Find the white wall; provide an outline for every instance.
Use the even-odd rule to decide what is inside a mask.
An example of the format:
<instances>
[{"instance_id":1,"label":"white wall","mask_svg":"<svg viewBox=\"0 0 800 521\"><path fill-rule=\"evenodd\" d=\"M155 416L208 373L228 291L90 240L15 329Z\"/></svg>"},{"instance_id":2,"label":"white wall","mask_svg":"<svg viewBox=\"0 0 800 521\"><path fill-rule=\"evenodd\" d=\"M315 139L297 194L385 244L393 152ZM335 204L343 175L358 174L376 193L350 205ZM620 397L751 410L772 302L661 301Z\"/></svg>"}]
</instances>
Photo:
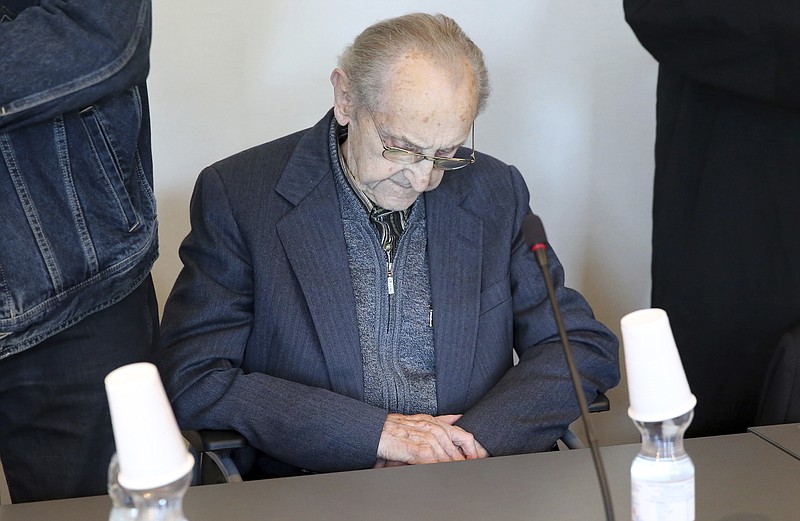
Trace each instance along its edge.
<instances>
[{"instance_id":1,"label":"white wall","mask_svg":"<svg viewBox=\"0 0 800 521\"><path fill-rule=\"evenodd\" d=\"M550 0L462 1L248 0L155 0L150 86L156 183L160 220L161 256L153 272L162 305L181 266L176 251L188 228L188 204L195 178L204 166L238 151L314 124L332 104L332 90L328 78L340 52L364 27L380 19L413 11L442 12L454 17L484 52L494 90L486 111L476 120L476 147L520 168L531 190L533 210L542 217L550 239L565 266L568 284L585 294L600 319L618 333L621 315L649 305L649 272L656 63L642 49L624 21L620 1ZM611 393L612 412L596 415L595 429L602 444L637 441L638 437L626 415L627 398L624 385Z\"/></svg>"}]
</instances>

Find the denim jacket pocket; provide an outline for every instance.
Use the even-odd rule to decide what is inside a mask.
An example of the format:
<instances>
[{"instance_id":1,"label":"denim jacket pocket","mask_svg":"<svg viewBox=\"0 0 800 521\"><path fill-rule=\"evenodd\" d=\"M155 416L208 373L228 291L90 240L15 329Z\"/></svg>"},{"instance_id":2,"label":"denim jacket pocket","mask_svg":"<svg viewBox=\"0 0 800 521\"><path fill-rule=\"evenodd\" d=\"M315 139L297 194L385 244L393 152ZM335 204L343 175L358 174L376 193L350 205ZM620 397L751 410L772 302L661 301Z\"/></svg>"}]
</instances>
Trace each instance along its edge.
<instances>
[{"instance_id":1,"label":"denim jacket pocket","mask_svg":"<svg viewBox=\"0 0 800 521\"><path fill-rule=\"evenodd\" d=\"M105 129L102 116L95 107L91 106L80 112L81 119L91 147L93 156L97 162L98 170L112 200L119 210L120 217L127 227L128 231L133 231L141 224L125 185L122 169L120 165L118 156L113 143Z\"/></svg>"},{"instance_id":2,"label":"denim jacket pocket","mask_svg":"<svg viewBox=\"0 0 800 521\"><path fill-rule=\"evenodd\" d=\"M157 256L157 222L149 148L149 126L138 88L133 88L117 96L102 101L83 111L64 114L52 120L0 133L0 193L4 194L5 205L0 223L0 359L12 350L27 346L93 312L119 300L141 281Z\"/></svg>"}]
</instances>

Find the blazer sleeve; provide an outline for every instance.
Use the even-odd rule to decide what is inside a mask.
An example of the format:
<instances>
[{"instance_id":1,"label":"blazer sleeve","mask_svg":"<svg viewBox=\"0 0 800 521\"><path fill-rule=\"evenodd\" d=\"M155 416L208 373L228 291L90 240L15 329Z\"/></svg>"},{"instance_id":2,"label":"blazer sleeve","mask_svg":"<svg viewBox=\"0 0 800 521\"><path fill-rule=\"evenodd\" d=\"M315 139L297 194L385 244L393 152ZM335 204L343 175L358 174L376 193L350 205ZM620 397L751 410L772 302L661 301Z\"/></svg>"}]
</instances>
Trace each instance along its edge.
<instances>
[{"instance_id":1,"label":"blazer sleeve","mask_svg":"<svg viewBox=\"0 0 800 521\"><path fill-rule=\"evenodd\" d=\"M233 429L244 435L251 445L278 460L296 467L321 472L371 467L375 463L378 443L387 412L362 402L325 389L306 385L255 371L245 372L242 366L254 320L253 271L249 248L241 234L225 185L214 167L209 167L199 178L191 203L191 231L181 246L180 255L184 265L166 304L162 324L162 350L159 364L166 389L182 429Z\"/></svg>"},{"instance_id":2,"label":"blazer sleeve","mask_svg":"<svg viewBox=\"0 0 800 521\"><path fill-rule=\"evenodd\" d=\"M511 177L516 205L513 228L516 232L510 248L510 279L513 303L513 347L519 357L518 364L509 369L486 395L466 412L457 424L469 432L494 456L549 450L581 412L578 404L541 270L524 242L521 232L522 218L530 212L528 191L521 175L512 167ZM598 392L605 392L619 382L618 342L615 335L595 318L589 305L578 292L565 286L564 270L552 249L548 248L549 270L587 402L591 402Z\"/></svg>"},{"instance_id":3,"label":"blazer sleeve","mask_svg":"<svg viewBox=\"0 0 800 521\"><path fill-rule=\"evenodd\" d=\"M796 108L800 106L800 12L792 2L787 0L701 0L623 0L626 20L641 43L661 65L690 79L740 95Z\"/></svg>"}]
</instances>

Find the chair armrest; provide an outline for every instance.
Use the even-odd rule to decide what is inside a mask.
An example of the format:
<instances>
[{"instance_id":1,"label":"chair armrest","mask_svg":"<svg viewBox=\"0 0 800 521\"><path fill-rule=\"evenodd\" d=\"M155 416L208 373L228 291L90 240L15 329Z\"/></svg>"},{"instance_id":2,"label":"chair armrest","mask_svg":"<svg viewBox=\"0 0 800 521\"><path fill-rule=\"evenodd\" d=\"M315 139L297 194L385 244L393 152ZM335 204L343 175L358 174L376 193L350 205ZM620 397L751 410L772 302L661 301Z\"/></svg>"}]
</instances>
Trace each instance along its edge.
<instances>
[{"instance_id":1,"label":"chair armrest","mask_svg":"<svg viewBox=\"0 0 800 521\"><path fill-rule=\"evenodd\" d=\"M590 413L610 411L610 401L606 395L602 393L598 393L593 402L586 407ZM584 443L578 438L579 437L568 428L561 437L561 442L569 449L578 449L585 448Z\"/></svg>"},{"instance_id":2,"label":"chair armrest","mask_svg":"<svg viewBox=\"0 0 800 521\"><path fill-rule=\"evenodd\" d=\"M607 396L603 393L598 393L593 402L587 406L589 413L604 412L610 410L610 401Z\"/></svg>"},{"instance_id":3,"label":"chair armrest","mask_svg":"<svg viewBox=\"0 0 800 521\"><path fill-rule=\"evenodd\" d=\"M183 436L190 444L193 448L199 452L204 452L226 450L246 447L247 443L244 437L236 431L228 430L198 430L196 431L181 431Z\"/></svg>"},{"instance_id":4,"label":"chair armrest","mask_svg":"<svg viewBox=\"0 0 800 521\"><path fill-rule=\"evenodd\" d=\"M236 431L226 430L206 430L190 431L180 431L190 447L191 451L195 457L196 462L193 472L192 485L228 482L241 482L242 478L231 456L231 450L247 447L247 440Z\"/></svg>"}]
</instances>

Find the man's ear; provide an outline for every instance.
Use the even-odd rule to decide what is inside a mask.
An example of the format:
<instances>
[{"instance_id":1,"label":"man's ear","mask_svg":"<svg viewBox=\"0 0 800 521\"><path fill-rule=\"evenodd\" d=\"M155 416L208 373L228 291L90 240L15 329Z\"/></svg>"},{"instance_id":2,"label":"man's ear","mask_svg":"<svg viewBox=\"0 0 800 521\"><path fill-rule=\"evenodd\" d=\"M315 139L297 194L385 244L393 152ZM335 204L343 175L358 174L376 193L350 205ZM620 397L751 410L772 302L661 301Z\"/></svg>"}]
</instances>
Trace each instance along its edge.
<instances>
[{"instance_id":1,"label":"man's ear","mask_svg":"<svg viewBox=\"0 0 800 521\"><path fill-rule=\"evenodd\" d=\"M353 105L353 98L349 80L345 73L339 68L335 68L330 76L330 80L334 89L334 114L339 125L344 126L348 124L352 119Z\"/></svg>"}]
</instances>

